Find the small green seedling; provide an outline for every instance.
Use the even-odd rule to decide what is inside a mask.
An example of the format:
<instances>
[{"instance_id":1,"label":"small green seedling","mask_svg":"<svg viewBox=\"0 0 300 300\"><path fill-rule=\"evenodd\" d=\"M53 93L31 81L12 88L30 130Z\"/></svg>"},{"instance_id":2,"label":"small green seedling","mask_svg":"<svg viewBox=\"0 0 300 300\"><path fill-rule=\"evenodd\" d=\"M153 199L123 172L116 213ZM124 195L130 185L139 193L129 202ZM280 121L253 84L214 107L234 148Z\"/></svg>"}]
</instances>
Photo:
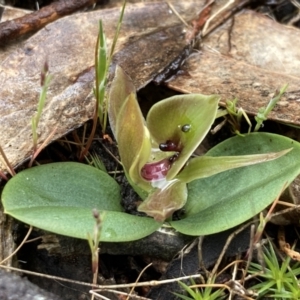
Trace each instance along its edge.
<instances>
[{"instance_id":1,"label":"small green seedling","mask_svg":"<svg viewBox=\"0 0 300 300\"><path fill-rule=\"evenodd\" d=\"M214 291L212 286L214 283L214 281L211 281L206 287L193 289L189 287L189 286L182 282L178 282L183 289L187 292L189 296L182 295L178 293L173 293L181 299L188 300L220 300L225 299L226 296L224 292L224 289L219 288L215 290ZM195 286L196 285L195 281L191 278L191 284Z\"/></svg>"},{"instance_id":2,"label":"small green seedling","mask_svg":"<svg viewBox=\"0 0 300 300\"><path fill-rule=\"evenodd\" d=\"M139 107L133 83L119 66L111 87L109 99L109 116L110 124L118 144L121 160L127 179L143 200L138 209L151 217L142 217L125 213L120 203L121 197L118 184L106 173L93 167L71 162L44 165L25 170L16 175L6 184L1 197L5 212L27 224L60 234L86 239L94 224L91 213L94 208L99 211L101 222L100 241L118 242L140 239L154 232L166 222L176 230L184 234L197 236L215 233L231 228L249 219L260 212L276 199L283 186L290 183L300 172L300 143L279 135L267 133L253 133L243 136L236 136L228 139L209 150L204 156L192 157L194 151L205 137L218 114L219 96L193 94L176 96L160 101L152 107L145 121ZM180 220L172 220L172 213L184 207Z\"/></svg>"},{"instance_id":3,"label":"small green seedling","mask_svg":"<svg viewBox=\"0 0 300 300\"><path fill-rule=\"evenodd\" d=\"M290 257L286 257L283 262L279 262L277 256L271 243L269 243L269 247L264 249L264 260L266 265L267 266L263 267L259 264L251 262L249 270L249 274L257 275L257 279L261 282L250 288L258 293L260 299L267 297L280 300L283 299L299 299L300 295L299 282L297 278L300 274L300 269L299 262L292 264Z\"/></svg>"},{"instance_id":4,"label":"small green seedling","mask_svg":"<svg viewBox=\"0 0 300 300\"><path fill-rule=\"evenodd\" d=\"M103 27L102 20L99 21L99 30L95 50L95 86L93 90L96 99L94 116L93 119L93 125L90 136L86 144L86 148L81 151L80 159L86 156L91 145L95 134L98 123L98 118L102 131L103 137L106 137L105 133L106 131L107 121L108 99L106 92L109 68L115 49L124 15L126 4L126 0L124 0L121 10L120 16L117 24L117 28L115 32L112 44L109 52L107 45L106 36Z\"/></svg>"},{"instance_id":5,"label":"small green seedling","mask_svg":"<svg viewBox=\"0 0 300 300\"><path fill-rule=\"evenodd\" d=\"M237 104L238 99L235 99L231 101L229 100L226 101L226 109L228 113L229 117L229 122L232 126L235 134L242 135L240 131L240 126L242 119L243 116L249 125L248 130L248 135L251 131L252 125L250 120L243 108L237 108L236 104Z\"/></svg>"},{"instance_id":6,"label":"small green seedling","mask_svg":"<svg viewBox=\"0 0 300 300\"><path fill-rule=\"evenodd\" d=\"M255 115L255 119L257 123L254 130L256 133L262 126L264 121L268 119L267 118L268 115L273 109L282 96L286 90L288 86L287 83L285 86L280 89L280 91L276 91L275 95L274 96L269 102L266 108L260 108L256 116Z\"/></svg>"},{"instance_id":7,"label":"small green seedling","mask_svg":"<svg viewBox=\"0 0 300 300\"><path fill-rule=\"evenodd\" d=\"M41 90L39 98L38 105L37 113L32 118L32 126L33 144L33 148L34 152L37 151L38 147L38 137L37 130L41 115L44 108L46 99L47 91L49 87L51 79L51 75L49 73L49 67L47 62L45 62L44 65L43 69L41 73Z\"/></svg>"},{"instance_id":8,"label":"small green seedling","mask_svg":"<svg viewBox=\"0 0 300 300\"><path fill-rule=\"evenodd\" d=\"M218 288L220 289L214 290L211 286L212 283L212 286L214 282L213 282L209 285L206 287L199 289L200 288L193 289L184 283L179 281L180 286L190 295L188 296L182 295L177 293L173 293L181 299L188 300L218 300L225 299L226 296L223 289ZM191 283L192 285L196 285L195 281L191 278Z\"/></svg>"},{"instance_id":9,"label":"small green seedling","mask_svg":"<svg viewBox=\"0 0 300 300\"><path fill-rule=\"evenodd\" d=\"M108 52L106 37L103 29L102 20L99 21L99 33L96 46L95 61L95 74L96 72L94 93L98 104L98 116L102 130L103 134L105 134L107 123L107 118L108 98L105 93L106 88L107 84L108 70L114 53L120 30L125 10L126 1L124 1L121 11L117 27L112 44Z\"/></svg>"}]
</instances>

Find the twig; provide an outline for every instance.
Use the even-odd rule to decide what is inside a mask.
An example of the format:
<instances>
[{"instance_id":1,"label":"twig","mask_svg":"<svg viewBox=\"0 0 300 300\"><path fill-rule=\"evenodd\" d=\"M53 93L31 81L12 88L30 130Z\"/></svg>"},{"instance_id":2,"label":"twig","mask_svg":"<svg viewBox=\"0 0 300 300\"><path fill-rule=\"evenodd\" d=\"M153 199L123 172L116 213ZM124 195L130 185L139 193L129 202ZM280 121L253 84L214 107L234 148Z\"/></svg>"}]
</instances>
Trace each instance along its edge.
<instances>
[{"instance_id":1,"label":"twig","mask_svg":"<svg viewBox=\"0 0 300 300\"><path fill-rule=\"evenodd\" d=\"M151 263L147 265L140 273L138 277L139 278L137 278L135 283L139 283L138 282L142 275L152 264L153 263ZM126 299L127 300L129 300L129 298L133 292L135 288L135 286L133 286L130 291Z\"/></svg>"},{"instance_id":2,"label":"twig","mask_svg":"<svg viewBox=\"0 0 300 300\"><path fill-rule=\"evenodd\" d=\"M234 7L230 7L230 3L231 4L235 3L235 1L230 0L229 3L225 4L220 10L211 17L209 19L207 25L205 25L203 30L202 31L202 37L208 36L207 35L218 27L235 13L241 9L251 1L249 0L242 0L238 1ZM208 28L209 24L217 17L220 19L217 21L209 27Z\"/></svg>"},{"instance_id":3,"label":"twig","mask_svg":"<svg viewBox=\"0 0 300 300\"><path fill-rule=\"evenodd\" d=\"M245 224L231 234L229 236L227 239L225 244L213 269L211 273L211 277L215 277L214 276L217 272L219 266L227 250L229 245L234 238L241 232L247 228L252 222L253 221L250 221Z\"/></svg>"},{"instance_id":4,"label":"twig","mask_svg":"<svg viewBox=\"0 0 300 300\"><path fill-rule=\"evenodd\" d=\"M189 26L186 21L185 21L174 7L170 2L171 1L166 1L166 3L167 3L169 7L172 11L185 26L189 27Z\"/></svg>"},{"instance_id":5,"label":"twig","mask_svg":"<svg viewBox=\"0 0 300 300\"><path fill-rule=\"evenodd\" d=\"M113 294L128 296L128 293L122 292L120 291L107 289L106 292L115 293ZM146 298L141 296L135 295L130 295L131 298L141 300L151 300L150 298ZM88 291L92 294L93 294L100 297L102 295L100 295L93 290Z\"/></svg>"},{"instance_id":6,"label":"twig","mask_svg":"<svg viewBox=\"0 0 300 300\"><path fill-rule=\"evenodd\" d=\"M63 1L56 1L49 5L44 7L38 11L25 15L25 16L8 21L0 23L0 46L9 41L17 38L25 34L36 31L40 29L49 23L54 21L63 16L68 15L89 5L92 5L97 1L93 0L65 0Z\"/></svg>"},{"instance_id":7,"label":"twig","mask_svg":"<svg viewBox=\"0 0 300 300\"><path fill-rule=\"evenodd\" d=\"M6 261L8 260L18 252L23 245L27 240L29 236L32 231L33 227L31 225L26 235L23 240L20 244L10 255L0 262L0 266L2 267L2 264Z\"/></svg>"},{"instance_id":8,"label":"twig","mask_svg":"<svg viewBox=\"0 0 300 300\"><path fill-rule=\"evenodd\" d=\"M50 141L54 135L57 129L57 125L52 131L50 134L38 149L34 152L28 165L28 167L31 167L33 163L33 162L35 159L40 153L47 145Z\"/></svg>"},{"instance_id":9,"label":"twig","mask_svg":"<svg viewBox=\"0 0 300 300\"><path fill-rule=\"evenodd\" d=\"M98 291L101 291L114 288L126 288L136 286L134 287L149 286L155 286L184 280L192 278L200 278L202 274L199 274L193 275L158 281L154 280L145 282L135 283L126 284L112 285L101 285L83 282L55 276L39 273L20 269L12 267L0 265L0 268L6 269L30 275L42 277L55 280L72 283L80 285L85 286L93 287L99 289ZM94 292L96 291L98 290L94 290Z\"/></svg>"},{"instance_id":10,"label":"twig","mask_svg":"<svg viewBox=\"0 0 300 300\"><path fill-rule=\"evenodd\" d=\"M219 9L216 13L209 17L209 18L206 22L203 28L203 35L204 37L207 31L207 29L211 21L214 19L224 11L227 10L228 7L236 1L234 0L229 0L226 4Z\"/></svg>"},{"instance_id":11,"label":"twig","mask_svg":"<svg viewBox=\"0 0 300 300\"><path fill-rule=\"evenodd\" d=\"M13 168L8 159L6 155L1 146L0 147L0 153L3 158L7 168L11 176L17 175L16 174L14 168ZM4 172L3 175L5 176Z\"/></svg>"}]
</instances>

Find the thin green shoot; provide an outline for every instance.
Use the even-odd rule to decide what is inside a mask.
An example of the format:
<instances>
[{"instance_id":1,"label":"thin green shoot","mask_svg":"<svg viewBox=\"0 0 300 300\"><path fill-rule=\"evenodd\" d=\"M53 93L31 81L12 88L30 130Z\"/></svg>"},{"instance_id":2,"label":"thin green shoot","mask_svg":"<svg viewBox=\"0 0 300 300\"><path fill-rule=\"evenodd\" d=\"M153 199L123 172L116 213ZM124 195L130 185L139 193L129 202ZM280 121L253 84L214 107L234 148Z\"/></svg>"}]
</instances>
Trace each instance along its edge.
<instances>
[{"instance_id":1,"label":"thin green shoot","mask_svg":"<svg viewBox=\"0 0 300 300\"><path fill-rule=\"evenodd\" d=\"M115 49L116 45L119 35L125 11L126 1L124 1L123 4L115 33L110 50L110 52L108 55L107 47L106 38L105 34L103 30L102 22L100 19L99 26L99 33L97 41L96 50L96 59L95 63L96 73L96 81L95 94L98 104L98 116L102 130L103 135L105 134L107 123L107 118L108 98L105 93L107 83L108 71Z\"/></svg>"},{"instance_id":2,"label":"thin green shoot","mask_svg":"<svg viewBox=\"0 0 300 300\"><path fill-rule=\"evenodd\" d=\"M96 99L95 110L93 120L93 126L88 140L85 148L81 153L80 160L86 156L96 132L97 122L98 118L102 129L103 136L105 136L107 121L108 98L106 94L106 90L109 67L114 53L124 15L126 3L124 0L123 4L115 33L109 54L108 54L106 37L104 32L103 25L101 19L99 22L99 30L95 50L95 87L93 90Z\"/></svg>"},{"instance_id":3,"label":"thin green shoot","mask_svg":"<svg viewBox=\"0 0 300 300\"><path fill-rule=\"evenodd\" d=\"M230 119L229 118L229 123L232 125L234 133L238 135L243 136L240 131L241 131L241 127L242 117L244 117L247 122L249 126L248 129L248 133L250 133L252 126L251 122L249 118L243 108L237 108L237 103L238 99L235 99L231 101L229 100L226 101L226 109L229 115Z\"/></svg>"},{"instance_id":4,"label":"thin green shoot","mask_svg":"<svg viewBox=\"0 0 300 300\"><path fill-rule=\"evenodd\" d=\"M257 123L254 129L254 132L256 132L263 126L263 122L267 119L267 117L281 98L282 96L285 92L288 86L288 84L286 84L279 90L281 91L276 91L274 96L269 102L266 108L260 108L256 116L255 115L255 119Z\"/></svg>"},{"instance_id":5,"label":"thin green shoot","mask_svg":"<svg viewBox=\"0 0 300 300\"><path fill-rule=\"evenodd\" d=\"M32 165L37 156L39 155L42 150L46 147L49 142L50 144L50 142L54 135L57 129L57 125L50 133L48 136L40 146L36 149L32 155L28 165L29 168L33 166Z\"/></svg>"},{"instance_id":6,"label":"thin green shoot","mask_svg":"<svg viewBox=\"0 0 300 300\"><path fill-rule=\"evenodd\" d=\"M228 115L228 111L225 109L219 109L217 110L216 119L224 116Z\"/></svg>"},{"instance_id":7,"label":"thin green shoot","mask_svg":"<svg viewBox=\"0 0 300 300\"><path fill-rule=\"evenodd\" d=\"M87 157L85 157L87 162L88 162L88 164L97 168L102 171L107 172L107 171L104 164L101 160L99 156L94 153L95 154L90 154L90 159Z\"/></svg>"},{"instance_id":8,"label":"thin green shoot","mask_svg":"<svg viewBox=\"0 0 300 300\"><path fill-rule=\"evenodd\" d=\"M117 26L117 27L113 40L110 51L110 55L108 57L108 61L106 65L106 74L104 87L105 86L107 85L107 79L108 69L110 65L112 58L114 54L116 45L119 35L121 27L123 20L126 4L126 0L124 0L121 11ZM107 114L108 104L108 99L110 99L106 96L103 98L105 102L103 104L103 118L102 131L104 135L105 133L105 132L107 124L107 118L108 112Z\"/></svg>"},{"instance_id":9,"label":"thin green shoot","mask_svg":"<svg viewBox=\"0 0 300 300\"><path fill-rule=\"evenodd\" d=\"M97 114L101 125L103 130L105 130L104 125L104 114L106 101L105 98L105 94L106 80L108 60L107 53L107 46L106 37L103 28L102 22L100 19L99 24L99 32L96 45L95 62L95 69L96 75L95 82L96 80L96 85L94 89L94 93L96 98L98 108L98 112Z\"/></svg>"},{"instance_id":10,"label":"thin green shoot","mask_svg":"<svg viewBox=\"0 0 300 300\"><path fill-rule=\"evenodd\" d=\"M117 27L113 40L109 57L109 63L110 63L114 53L116 45L119 35L121 27L121 25L123 21L124 14L126 5L126 0L123 3L121 10L120 16L118 22Z\"/></svg>"},{"instance_id":11,"label":"thin green shoot","mask_svg":"<svg viewBox=\"0 0 300 300\"><path fill-rule=\"evenodd\" d=\"M47 91L49 87L51 79L51 75L49 73L49 67L47 62L45 62L43 69L41 73L41 90L38 103L37 112L32 118L32 124L33 144L33 149L35 153L37 149L37 147L38 135L37 130L41 115L45 105Z\"/></svg>"},{"instance_id":12,"label":"thin green shoot","mask_svg":"<svg viewBox=\"0 0 300 300\"><path fill-rule=\"evenodd\" d=\"M221 289L219 284L215 286L219 288L217 290L213 291L213 286L214 286L213 282L202 288L201 289L197 288L194 289L184 283L179 281L179 285L188 293L188 296L177 293L173 293L177 296L182 299L187 300L210 300L225 299L224 286L225 285L221 285L222 287ZM196 285L193 279L191 278L190 280L193 286L195 286Z\"/></svg>"},{"instance_id":13,"label":"thin green shoot","mask_svg":"<svg viewBox=\"0 0 300 300\"><path fill-rule=\"evenodd\" d=\"M273 296L278 298L285 299L300 299L300 295L299 282L295 276L292 276L291 278L291 282L285 282L286 288L286 290L282 292L278 293L279 292L275 291Z\"/></svg>"}]
</instances>

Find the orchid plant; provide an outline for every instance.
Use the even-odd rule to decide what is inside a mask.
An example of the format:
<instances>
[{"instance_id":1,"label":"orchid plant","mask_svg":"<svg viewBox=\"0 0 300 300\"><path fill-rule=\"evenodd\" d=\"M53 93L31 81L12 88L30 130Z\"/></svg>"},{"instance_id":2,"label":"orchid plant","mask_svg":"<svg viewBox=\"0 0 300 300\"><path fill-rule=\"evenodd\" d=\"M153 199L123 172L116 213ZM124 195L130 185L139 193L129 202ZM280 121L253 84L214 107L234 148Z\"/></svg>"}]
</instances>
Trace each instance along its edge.
<instances>
[{"instance_id":1,"label":"orchid plant","mask_svg":"<svg viewBox=\"0 0 300 300\"><path fill-rule=\"evenodd\" d=\"M202 156L194 156L194 151L205 137L219 113L218 109L219 97L215 95L208 96L196 94L174 96L156 103L150 110L145 121L141 112L133 83L121 68L117 66L114 80L110 89L108 110L110 125L116 139L124 172L130 184L143 200L138 207L138 211L145 212L149 217L126 214L120 204L121 200L120 188L113 178L103 171L83 164L72 162L55 163L38 166L22 171L8 181L3 190L1 198L5 212L23 222L42 229L69 236L85 239L93 234L94 223L93 214L94 209L98 210L101 221L100 241L121 242L139 239L151 234L166 223L181 233L195 236L211 234L233 227L256 215L276 199L281 191L300 173L300 144L292 139L274 134L257 132L230 138L215 146ZM172 213L183 208L183 212L178 220L172 219Z\"/></svg>"},{"instance_id":2,"label":"orchid plant","mask_svg":"<svg viewBox=\"0 0 300 300\"><path fill-rule=\"evenodd\" d=\"M120 67L117 67L114 81L111 87L110 97L109 118L112 130L118 143L119 151L126 176L137 192L145 199L138 208L139 212L144 212L158 221L163 221L171 217L174 212L182 208L186 203L188 197L187 184L194 180L210 176L227 170L273 160L289 152L292 148L272 153L235 156L223 156L217 157L203 156L191 158L193 153L207 134L216 118L218 110L218 104L220 97L216 95L207 96L198 94L182 95L171 97L155 104L150 110L145 121L139 106L133 83Z\"/></svg>"}]
</instances>

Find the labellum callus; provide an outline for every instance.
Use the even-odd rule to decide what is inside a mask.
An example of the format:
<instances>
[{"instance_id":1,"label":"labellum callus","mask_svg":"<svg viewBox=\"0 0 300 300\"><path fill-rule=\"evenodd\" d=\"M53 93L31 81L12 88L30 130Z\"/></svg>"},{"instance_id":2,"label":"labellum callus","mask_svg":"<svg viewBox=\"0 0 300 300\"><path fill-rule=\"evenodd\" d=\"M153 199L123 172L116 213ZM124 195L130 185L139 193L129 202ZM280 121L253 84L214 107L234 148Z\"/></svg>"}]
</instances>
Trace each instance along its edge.
<instances>
[{"instance_id":1,"label":"labellum callus","mask_svg":"<svg viewBox=\"0 0 300 300\"><path fill-rule=\"evenodd\" d=\"M159 146L159 148L160 150L165 152L168 151L173 151L180 152L181 150L178 144L175 143L170 140L168 140L164 143L160 143Z\"/></svg>"},{"instance_id":2,"label":"labellum callus","mask_svg":"<svg viewBox=\"0 0 300 300\"><path fill-rule=\"evenodd\" d=\"M155 181L160 180L165 178L172 164L178 158L179 154L178 152L170 157L157 162L149 163L145 164L141 171L141 175L145 180L150 181Z\"/></svg>"},{"instance_id":3,"label":"labellum callus","mask_svg":"<svg viewBox=\"0 0 300 300\"><path fill-rule=\"evenodd\" d=\"M170 168L172 163L169 158L167 158L160 161L152 163L149 163L145 164L141 171L141 175L145 180L150 181L155 181L160 180L165 178Z\"/></svg>"},{"instance_id":4,"label":"labellum callus","mask_svg":"<svg viewBox=\"0 0 300 300\"><path fill-rule=\"evenodd\" d=\"M177 158L178 158L179 154L180 153L177 153L173 155L169 158L169 160L172 164Z\"/></svg>"}]
</instances>

